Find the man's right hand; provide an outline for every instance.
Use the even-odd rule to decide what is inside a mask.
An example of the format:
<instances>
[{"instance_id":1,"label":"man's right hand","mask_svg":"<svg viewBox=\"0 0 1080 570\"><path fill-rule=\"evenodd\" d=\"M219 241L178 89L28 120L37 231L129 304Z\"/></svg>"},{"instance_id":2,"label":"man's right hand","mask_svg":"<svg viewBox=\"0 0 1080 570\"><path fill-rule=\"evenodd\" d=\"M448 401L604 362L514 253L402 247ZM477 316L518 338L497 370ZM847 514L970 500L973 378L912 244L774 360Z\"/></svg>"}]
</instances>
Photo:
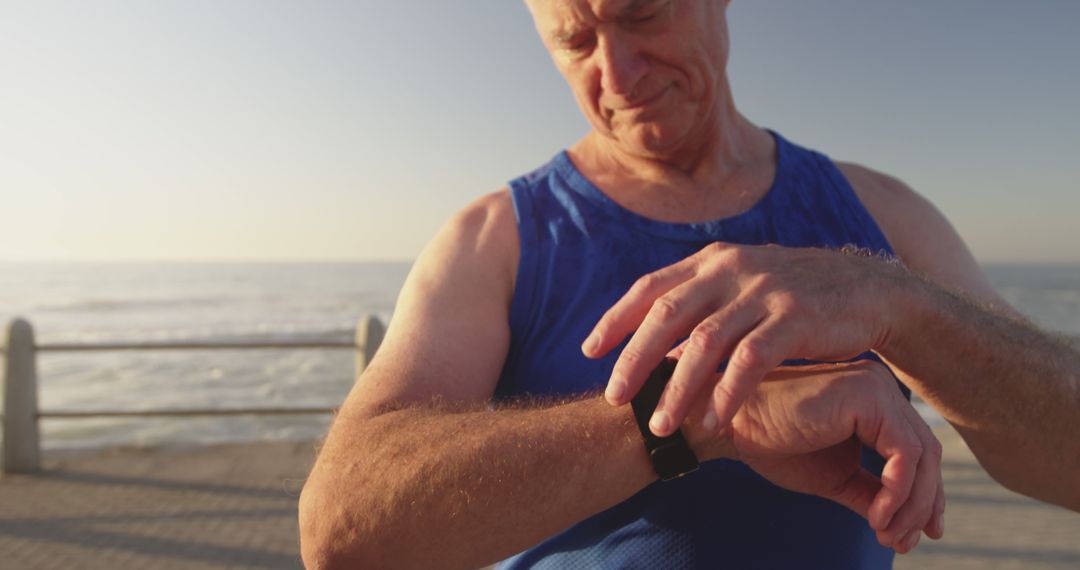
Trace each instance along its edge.
<instances>
[{"instance_id":1,"label":"man's right hand","mask_svg":"<svg viewBox=\"0 0 1080 570\"><path fill-rule=\"evenodd\" d=\"M703 404L683 427L692 446L702 457L733 456L776 485L794 491L821 496L837 502L866 517L881 543L904 554L914 548L923 532L935 540L943 535L944 493L940 470L941 444L901 393L887 368L873 361L781 368L771 373L741 408L729 428L716 437L700 427ZM880 479L860 466L861 443L875 450L887 461Z\"/></svg>"}]
</instances>

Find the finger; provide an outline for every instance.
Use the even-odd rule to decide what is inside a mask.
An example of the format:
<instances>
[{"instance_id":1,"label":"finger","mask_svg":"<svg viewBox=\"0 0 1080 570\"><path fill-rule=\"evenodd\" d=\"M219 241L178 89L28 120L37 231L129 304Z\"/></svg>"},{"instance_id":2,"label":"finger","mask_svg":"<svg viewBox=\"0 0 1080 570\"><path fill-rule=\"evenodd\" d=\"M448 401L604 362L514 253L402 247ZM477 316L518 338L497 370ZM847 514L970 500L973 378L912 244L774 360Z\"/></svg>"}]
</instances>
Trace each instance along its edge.
<instances>
[{"instance_id":1,"label":"finger","mask_svg":"<svg viewBox=\"0 0 1080 570\"><path fill-rule=\"evenodd\" d=\"M864 468L859 468L850 478L825 497L850 509L864 518L868 518L871 505L882 487L880 480Z\"/></svg>"},{"instance_id":2,"label":"finger","mask_svg":"<svg viewBox=\"0 0 1080 570\"><path fill-rule=\"evenodd\" d=\"M918 529L926 532L931 538L938 539L943 535L943 518L945 500L943 476L941 469L943 450L939 440L913 406L909 404L903 407L905 414L922 438L925 451L922 462L927 464L928 475L933 481L933 490L927 492L927 507L928 511L922 524L916 523Z\"/></svg>"},{"instance_id":3,"label":"finger","mask_svg":"<svg viewBox=\"0 0 1080 570\"><path fill-rule=\"evenodd\" d=\"M709 296L699 291L700 287L693 282L684 282L654 301L647 315L620 354L614 366L606 391L606 399L613 405L621 405L631 400L651 373L678 339L685 335L690 328L712 310Z\"/></svg>"},{"instance_id":4,"label":"finger","mask_svg":"<svg viewBox=\"0 0 1080 570\"><path fill-rule=\"evenodd\" d=\"M907 499L894 516L886 528L877 532L877 536L880 543L893 548L900 552L905 552L912 547L908 544L912 538L912 534L919 535L928 518L936 487L927 490L927 469L930 462L920 459L912 489ZM929 492L929 500L926 498Z\"/></svg>"},{"instance_id":5,"label":"finger","mask_svg":"<svg viewBox=\"0 0 1080 570\"><path fill-rule=\"evenodd\" d=\"M868 520L872 528L880 532L888 528L896 514L906 502L914 485L918 464L917 452L906 449L888 456L881 477L882 487L875 499L869 512ZM879 535L883 540L884 546L892 543L892 536Z\"/></svg>"},{"instance_id":6,"label":"finger","mask_svg":"<svg viewBox=\"0 0 1080 570\"><path fill-rule=\"evenodd\" d=\"M920 530L916 529L904 535L893 546L894 550L901 554L905 554L913 550L918 543L921 535Z\"/></svg>"},{"instance_id":7,"label":"finger","mask_svg":"<svg viewBox=\"0 0 1080 570\"><path fill-rule=\"evenodd\" d=\"M929 428L929 426L926 426L935 444L932 449L936 452L936 464L935 471L937 478L937 488L933 506L933 514L928 525L932 528L926 533L929 537L936 540L940 539L944 536L945 524L944 517L946 504L947 500L944 487L944 477L942 472L943 452L943 448L940 442ZM926 425L920 416L913 409L914 414L919 417L920 422Z\"/></svg>"},{"instance_id":8,"label":"finger","mask_svg":"<svg viewBox=\"0 0 1080 570\"><path fill-rule=\"evenodd\" d=\"M791 330L779 319L767 319L759 324L738 342L719 383L715 387L713 394L713 409L705 417L704 423L708 429L718 429L727 425L734 416L739 407L768 373L782 363L785 358L792 356L792 348L795 338Z\"/></svg>"},{"instance_id":9,"label":"finger","mask_svg":"<svg viewBox=\"0 0 1080 570\"><path fill-rule=\"evenodd\" d=\"M897 513L889 525L880 535L887 540L891 539L898 549L911 549L918 543L922 530L928 525L934 514L934 505L938 493L940 478L940 444L926 425L906 400L898 407L904 419L918 437L923 451L918 464L915 482L907 502Z\"/></svg>"},{"instance_id":10,"label":"finger","mask_svg":"<svg viewBox=\"0 0 1080 570\"><path fill-rule=\"evenodd\" d=\"M663 437L671 434L682 424L701 391L715 385L717 378L717 369L721 362L729 357L737 341L758 324L763 315L759 309L752 309L742 306L730 305L709 316L696 326L683 346L679 360L671 379L664 391L650 425L654 434Z\"/></svg>"},{"instance_id":11,"label":"finger","mask_svg":"<svg viewBox=\"0 0 1080 570\"><path fill-rule=\"evenodd\" d=\"M936 471L937 487L929 520L922 531L929 537L935 540L942 538L944 534L944 515L946 500L943 477L940 466L943 458L939 457L938 462L938 467ZM937 442L936 437L927 425L926 429ZM918 418L921 423L925 424L920 417ZM917 412L912 412L918 416Z\"/></svg>"},{"instance_id":12,"label":"finger","mask_svg":"<svg viewBox=\"0 0 1080 570\"><path fill-rule=\"evenodd\" d=\"M882 486L869 509L867 518L872 528L880 532L889 527L894 516L907 501L915 483L919 460L922 454L922 445L917 435L899 411L894 408L895 401L890 399L873 398L870 405L857 405L856 437L883 457L886 461L880 477ZM882 545L891 546L891 537Z\"/></svg>"},{"instance_id":13,"label":"finger","mask_svg":"<svg viewBox=\"0 0 1080 570\"><path fill-rule=\"evenodd\" d=\"M622 342L625 338L639 327L650 311L658 298L694 276L694 265L687 260L680 262L639 278L631 287L600 319L582 345L582 353L589 358L600 358Z\"/></svg>"},{"instance_id":14,"label":"finger","mask_svg":"<svg viewBox=\"0 0 1080 570\"><path fill-rule=\"evenodd\" d=\"M669 351L666 356L667 358L671 358L676 360L680 359L685 351L688 340L683 341Z\"/></svg>"},{"instance_id":15,"label":"finger","mask_svg":"<svg viewBox=\"0 0 1080 570\"><path fill-rule=\"evenodd\" d=\"M946 500L943 482L943 477L938 477L938 487L933 508L933 515L930 520L925 531L930 538L937 540L943 537L944 533L944 513Z\"/></svg>"}]
</instances>

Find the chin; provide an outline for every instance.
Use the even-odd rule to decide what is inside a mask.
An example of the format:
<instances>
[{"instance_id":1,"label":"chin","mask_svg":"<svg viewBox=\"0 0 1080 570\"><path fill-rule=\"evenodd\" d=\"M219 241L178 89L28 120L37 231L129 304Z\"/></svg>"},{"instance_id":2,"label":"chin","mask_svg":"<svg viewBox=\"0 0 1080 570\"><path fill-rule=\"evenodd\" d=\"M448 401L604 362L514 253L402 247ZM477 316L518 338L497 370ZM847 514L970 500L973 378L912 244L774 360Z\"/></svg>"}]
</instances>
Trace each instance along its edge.
<instances>
[{"instance_id":1,"label":"chin","mask_svg":"<svg viewBox=\"0 0 1080 570\"><path fill-rule=\"evenodd\" d=\"M645 124L636 126L630 129L615 132L612 136L625 150L631 154L653 158L663 158L669 156L682 146L687 134L686 130L658 124Z\"/></svg>"}]
</instances>

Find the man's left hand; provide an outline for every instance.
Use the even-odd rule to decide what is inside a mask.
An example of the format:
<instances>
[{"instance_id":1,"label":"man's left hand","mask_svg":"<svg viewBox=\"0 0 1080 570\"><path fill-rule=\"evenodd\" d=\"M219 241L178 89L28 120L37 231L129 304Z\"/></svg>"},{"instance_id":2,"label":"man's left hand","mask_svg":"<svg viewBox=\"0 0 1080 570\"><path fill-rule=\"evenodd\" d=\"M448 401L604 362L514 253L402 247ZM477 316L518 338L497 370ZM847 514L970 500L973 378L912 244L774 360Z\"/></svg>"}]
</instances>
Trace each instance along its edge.
<instances>
[{"instance_id":1,"label":"man's left hand","mask_svg":"<svg viewBox=\"0 0 1080 570\"><path fill-rule=\"evenodd\" d=\"M701 459L724 457L740 460L764 478L785 489L820 496L836 502L866 518L881 544L905 554L915 547L923 533L932 538L940 538L944 531L945 497L940 467L943 449L933 433L902 394L888 368L874 361L858 361L850 363L777 368L748 398L727 429L717 432L704 430L698 421L688 421L684 427L687 440ZM861 467L862 445L877 452L885 462L880 475ZM698 419L706 402L696 403L690 418Z\"/></svg>"}]
</instances>

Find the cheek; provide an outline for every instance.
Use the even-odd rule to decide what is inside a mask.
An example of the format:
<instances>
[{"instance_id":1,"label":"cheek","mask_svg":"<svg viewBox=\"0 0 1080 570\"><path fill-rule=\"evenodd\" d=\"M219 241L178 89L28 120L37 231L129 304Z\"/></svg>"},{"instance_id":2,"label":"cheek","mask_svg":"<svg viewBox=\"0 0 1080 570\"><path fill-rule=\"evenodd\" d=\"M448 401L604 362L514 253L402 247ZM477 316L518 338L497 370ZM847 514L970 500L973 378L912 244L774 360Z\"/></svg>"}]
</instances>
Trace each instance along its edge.
<instances>
[{"instance_id":1,"label":"cheek","mask_svg":"<svg viewBox=\"0 0 1080 570\"><path fill-rule=\"evenodd\" d=\"M606 121L599 101L601 93L599 75L591 72L587 69L565 69L562 74L567 81L581 110L593 121Z\"/></svg>"},{"instance_id":2,"label":"cheek","mask_svg":"<svg viewBox=\"0 0 1080 570\"><path fill-rule=\"evenodd\" d=\"M719 80L722 75L722 70L717 65L713 65L707 60L703 60L705 61L694 70L694 93L697 99L707 99L711 98L715 91Z\"/></svg>"},{"instance_id":3,"label":"cheek","mask_svg":"<svg viewBox=\"0 0 1080 570\"><path fill-rule=\"evenodd\" d=\"M709 46L699 43L687 47L685 61L692 62L682 69L687 93L690 99L698 102L711 100L716 94L725 72L723 62Z\"/></svg>"},{"instance_id":4,"label":"cheek","mask_svg":"<svg viewBox=\"0 0 1080 570\"><path fill-rule=\"evenodd\" d=\"M673 45L677 45L678 57L687 64L681 68L685 78L688 95L695 100L707 99L713 96L724 80L727 58L727 43L724 31L726 23L719 22L711 26L704 24L717 20L716 14L700 13L694 21L686 26L683 33L675 39Z\"/></svg>"}]
</instances>

